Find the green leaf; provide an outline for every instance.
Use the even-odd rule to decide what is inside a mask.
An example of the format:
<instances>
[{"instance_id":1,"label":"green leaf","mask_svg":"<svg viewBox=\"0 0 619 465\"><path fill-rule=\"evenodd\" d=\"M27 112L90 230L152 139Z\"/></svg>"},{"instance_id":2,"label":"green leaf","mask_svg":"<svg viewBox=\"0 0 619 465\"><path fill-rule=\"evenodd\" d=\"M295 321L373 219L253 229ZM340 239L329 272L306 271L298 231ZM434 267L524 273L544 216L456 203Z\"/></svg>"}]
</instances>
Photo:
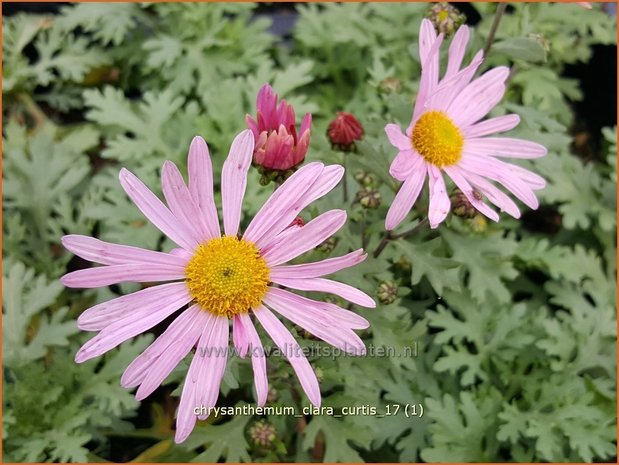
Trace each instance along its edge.
<instances>
[{"instance_id":1,"label":"green leaf","mask_svg":"<svg viewBox=\"0 0 619 465\"><path fill-rule=\"evenodd\" d=\"M493 51L497 53L501 53L509 58L523 60L529 62L539 62L546 61L546 53L542 45L539 41L532 38L522 37L515 37L499 41L493 44Z\"/></svg>"}]
</instances>

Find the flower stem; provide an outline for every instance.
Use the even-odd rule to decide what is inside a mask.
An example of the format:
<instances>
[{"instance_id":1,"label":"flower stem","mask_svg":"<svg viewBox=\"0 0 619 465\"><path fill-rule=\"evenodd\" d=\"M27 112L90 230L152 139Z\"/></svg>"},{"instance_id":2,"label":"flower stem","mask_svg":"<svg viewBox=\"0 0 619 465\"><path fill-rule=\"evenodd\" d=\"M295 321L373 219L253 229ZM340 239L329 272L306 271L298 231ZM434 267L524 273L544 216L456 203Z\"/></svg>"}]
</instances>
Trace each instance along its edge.
<instances>
[{"instance_id":1,"label":"flower stem","mask_svg":"<svg viewBox=\"0 0 619 465\"><path fill-rule=\"evenodd\" d=\"M344 203L348 202L348 192L347 181L346 160L346 154L343 154L343 159L342 164L344 168L344 174L342 179L342 183L343 201Z\"/></svg>"},{"instance_id":2,"label":"flower stem","mask_svg":"<svg viewBox=\"0 0 619 465\"><path fill-rule=\"evenodd\" d=\"M397 234L392 234L391 231L387 231L383 237L381 241L373 253L373 257L376 258L380 255L390 241L413 235L428 224L428 220L427 217L422 220L416 225L410 229L401 233Z\"/></svg>"},{"instance_id":3,"label":"flower stem","mask_svg":"<svg viewBox=\"0 0 619 465\"><path fill-rule=\"evenodd\" d=\"M498 3L493 22L490 29L483 52L484 58L488 56L491 48L501 19L507 7L507 3Z\"/></svg>"}]
</instances>

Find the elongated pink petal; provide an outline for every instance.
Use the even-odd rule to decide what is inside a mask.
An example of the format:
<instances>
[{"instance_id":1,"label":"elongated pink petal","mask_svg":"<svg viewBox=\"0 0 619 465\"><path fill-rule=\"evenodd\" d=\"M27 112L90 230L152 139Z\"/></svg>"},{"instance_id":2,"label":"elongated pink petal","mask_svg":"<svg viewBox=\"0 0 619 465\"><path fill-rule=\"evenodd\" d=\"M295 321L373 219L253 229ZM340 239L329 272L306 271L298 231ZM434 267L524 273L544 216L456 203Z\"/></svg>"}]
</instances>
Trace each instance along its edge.
<instances>
[{"instance_id":1,"label":"elongated pink petal","mask_svg":"<svg viewBox=\"0 0 619 465\"><path fill-rule=\"evenodd\" d=\"M191 300L191 298L186 290L179 290L161 299L158 303L154 304L150 308L146 308L137 315L130 315L106 327L96 336L84 344L77 353L75 357L75 362L80 363L101 355L117 346L123 342L151 328L169 316Z\"/></svg>"},{"instance_id":2,"label":"elongated pink petal","mask_svg":"<svg viewBox=\"0 0 619 465\"><path fill-rule=\"evenodd\" d=\"M298 256L315 247L337 232L344 224L346 220L346 212L342 210L331 210L320 215L305 225L292 231L287 237L286 243L278 243L276 247L269 248L262 255L268 265L272 267L288 261Z\"/></svg>"},{"instance_id":3,"label":"elongated pink petal","mask_svg":"<svg viewBox=\"0 0 619 465\"><path fill-rule=\"evenodd\" d=\"M265 330L287 358L292 366L299 380L304 391L313 405L319 407L321 402L321 397L320 388L315 374L311 366L298 344L286 328L269 309L261 305L254 310L254 314Z\"/></svg>"},{"instance_id":4,"label":"elongated pink petal","mask_svg":"<svg viewBox=\"0 0 619 465\"><path fill-rule=\"evenodd\" d=\"M485 136L491 134L509 131L518 125L520 121L520 117L514 113L506 115L488 119L468 127L463 130L465 138L473 138Z\"/></svg>"},{"instance_id":5,"label":"elongated pink petal","mask_svg":"<svg viewBox=\"0 0 619 465\"><path fill-rule=\"evenodd\" d=\"M184 267L187 263L186 259L166 253L148 250L130 246L116 244L102 241L92 237L80 235L67 235L62 237L61 241L64 247L76 255L87 260L105 265L136 264L167 265Z\"/></svg>"},{"instance_id":6,"label":"elongated pink petal","mask_svg":"<svg viewBox=\"0 0 619 465\"><path fill-rule=\"evenodd\" d=\"M148 308L164 299L168 296L187 291L185 282L176 282L151 287L129 294L118 297L95 305L86 310L78 317L77 324L81 330L90 331L99 331L121 319L139 313L141 309Z\"/></svg>"},{"instance_id":7,"label":"elongated pink petal","mask_svg":"<svg viewBox=\"0 0 619 465\"><path fill-rule=\"evenodd\" d=\"M400 151L390 166L389 172L394 178L400 181L404 181L411 176L414 171L418 169L425 171L424 165L425 165L423 158L414 150L408 150L406 151Z\"/></svg>"},{"instance_id":8,"label":"elongated pink petal","mask_svg":"<svg viewBox=\"0 0 619 465\"><path fill-rule=\"evenodd\" d=\"M489 200L503 211L516 218L520 218L520 211L514 201L507 195L487 180L480 176L466 172L466 176L469 182L485 195Z\"/></svg>"},{"instance_id":9,"label":"elongated pink petal","mask_svg":"<svg viewBox=\"0 0 619 465\"><path fill-rule=\"evenodd\" d=\"M272 278L273 282L280 285L291 288L304 291L308 291L325 292L337 295L351 302L364 307L370 308L374 308L376 304L373 299L363 292L352 286L335 281L323 278Z\"/></svg>"},{"instance_id":10,"label":"elongated pink petal","mask_svg":"<svg viewBox=\"0 0 619 465\"><path fill-rule=\"evenodd\" d=\"M411 209L418 197L424 185L427 172L427 167L425 163L421 163L420 167L412 171L411 175L405 180L389 208L385 222L385 228L388 230L393 230L402 222Z\"/></svg>"},{"instance_id":11,"label":"elongated pink petal","mask_svg":"<svg viewBox=\"0 0 619 465\"><path fill-rule=\"evenodd\" d=\"M172 344L179 340L187 338L192 338L194 334L197 334L194 345L202 331L204 324L204 320L207 314L201 310L197 305L192 305L171 322L164 332L127 366L121 378L120 383L124 388L130 388L138 386L142 383L150 370L155 366L158 359Z\"/></svg>"},{"instance_id":12,"label":"elongated pink petal","mask_svg":"<svg viewBox=\"0 0 619 465\"><path fill-rule=\"evenodd\" d=\"M427 107L428 97L432 95L438 84L439 72L439 55L440 49L443 39L443 34L439 34L429 50L425 59L422 63L422 73L420 81L418 94L416 100L411 124L405 133L409 134L413 123Z\"/></svg>"},{"instance_id":13,"label":"elongated pink petal","mask_svg":"<svg viewBox=\"0 0 619 465\"><path fill-rule=\"evenodd\" d=\"M182 223L187 231L192 231L194 242L201 243L211 237L201 212L191 195L180 172L175 164L170 161L166 160L163 165L162 172L162 189L167 203L171 211L180 223Z\"/></svg>"},{"instance_id":14,"label":"elongated pink petal","mask_svg":"<svg viewBox=\"0 0 619 465\"><path fill-rule=\"evenodd\" d=\"M229 154L223 166L221 178L222 207L223 213L224 229L226 236L236 236L238 231L241 217L242 205L247 183L247 173L251 164L254 147L254 137L250 130L248 129L243 131L236 137L232 143Z\"/></svg>"},{"instance_id":15,"label":"elongated pink petal","mask_svg":"<svg viewBox=\"0 0 619 465\"><path fill-rule=\"evenodd\" d=\"M215 406L219 396L221 381L224 374L228 356L229 340L229 323L227 317L220 316L216 316L212 321L212 328L205 330L197 348L197 355L205 358L198 374L198 389L196 393L196 399L200 405L203 405L208 408ZM200 414L197 419L205 420L208 416L208 414ZM208 336L203 336L208 333Z\"/></svg>"},{"instance_id":16,"label":"elongated pink petal","mask_svg":"<svg viewBox=\"0 0 619 465\"><path fill-rule=\"evenodd\" d=\"M547 149L543 146L537 143L520 139L500 137L486 137L482 138L476 138L466 139L464 151L481 155L486 155L500 157L507 157L529 159L538 158L547 155Z\"/></svg>"},{"instance_id":17,"label":"elongated pink petal","mask_svg":"<svg viewBox=\"0 0 619 465\"><path fill-rule=\"evenodd\" d=\"M408 151L412 149L412 143L409 137L404 134L399 126L395 124L387 124L385 127L385 132L390 142L393 146L397 148L401 151Z\"/></svg>"},{"instance_id":18,"label":"elongated pink petal","mask_svg":"<svg viewBox=\"0 0 619 465\"><path fill-rule=\"evenodd\" d=\"M280 299L287 301L291 305L298 308L310 318L320 322L325 325L330 326L346 327L352 329L367 329L369 326L369 322L361 316L349 310L344 309L334 304L315 300L299 295L285 289L274 287L269 287L268 295L276 296Z\"/></svg>"},{"instance_id":19,"label":"elongated pink petal","mask_svg":"<svg viewBox=\"0 0 619 465\"><path fill-rule=\"evenodd\" d=\"M434 26L430 20L424 18L421 23L419 37L419 57L422 64L426 62L431 51L432 46L437 37Z\"/></svg>"},{"instance_id":20,"label":"elongated pink petal","mask_svg":"<svg viewBox=\"0 0 619 465\"><path fill-rule=\"evenodd\" d=\"M197 349L193 357L184 382L177 414L175 440L177 444L185 441L195 426L201 407L200 400L198 396L198 392L200 388L199 381L199 373L205 361L205 358L198 348L203 347L204 347L205 334L209 335L212 330L214 323L215 315L207 312L206 317Z\"/></svg>"},{"instance_id":21,"label":"elongated pink petal","mask_svg":"<svg viewBox=\"0 0 619 465\"><path fill-rule=\"evenodd\" d=\"M238 317L244 329L243 330L247 337L250 348L250 354L254 376L254 383L256 390L257 405L262 406L267 402L268 388L268 382L266 364L266 355L259 337L249 315L247 314L239 314Z\"/></svg>"},{"instance_id":22,"label":"elongated pink petal","mask_svg":"<svg viewBox=\"0 0 619 465\"><path fill-rule=\"evenodd\" d=\"M444 170L450 177L471 204L473 206L479 211L487 217L496 222L499 222L499 214L481 200L476 197L471 186L461 171L456 167L445 167Z\"/></svg>"},{"instance_id":23,"label":"elongated pink petal","mask_svg":"<svg viewBox=\"0 0 619 465\"><path fill-rule=\"evenodd\" d=\"M185 249L190 251L194 249L197 244L193 238L192 233L183 226L157 196L150 191L133 173L124 168L120 172L119 177L121 185L129 197L150 222L154 225L174 242Z\"/></svg>"},{"instance_id":24,"label":"elongated pink petal","mask_svg":"<svg viewBox=\"0 0 619 465\"><path fill-rule=\"evenodd\" d=\"M329 192L337 185L344 175L344 168L339 165L329 165L324 168L320 176L316 178L310 187L289 208L268 230L268 232L263 235L257 240L256 244L263 249L268 249L272 247L275 242L282 238L280 236L283 232L291 232L294 230L288 227L297 215L301 211L316 200L322 197Z\"/></svg>"},{"instance_id":25,"label":"elongated pink petal","mask_svg":"<svg viewBox=\"0 0 619 465\"><path fill-rule=\"evenodd\" d=\"M114 265L97 267L80 270L68 273L61 277L61 281L66 287L77 288L101 287L122 282L146 282L169 281L184 279L185 275L185 271L184 267L176 265L129 264L124 265Z\"/></svg>"},{"instance_id":26,"label":"elongated pink petal","mask_svg":"<svg viewBox=\"0 0 619 465\"><path fill-rule=\"evenodd\" d=\"M465 153L466 162L470 164L471 162L479 166L483 166L484 172L487 170L492 170L498 173L516 177L522 180L531 188L535 190L540 189L545 187L546 183L545 179L535 173L514 164L505 162L496 158L483 155L474 155Z\"/></svg>"},{"instance_id":27,"label":"elongated pink petal","mask_svg":"<svg viewBox=\"0 0 619 465\"><path fill-rule=\"evenodd\" d=\"M505 90L505 82L509 74L509 68L503 66L491 69L465 87L451 103L447 109L447 112L458 126L465 127L474 123L483 117L500 101L504 94Z\"/></svg>"},{"instance_id":28,"label":"elongated pink petal","mask_svg":"<svg viewBox=\"0 0 619 465\"><path fill-rule=\"evenodd\" d=\"M243 237L248 240L257 244L261 244L261 239L271 230L276 229L278 233L285 227L289 225L299 213L302 207L298 202L301 197L312 185L318 177L322 174L325 166L321 163L315 162L308 164L300 169L289 178L273 193L254 217L247 228Z\"/></svg>"},{"instance_id":29,"label":"elongated pink petal","mask_svg":"<svg viewBox=\"0 0 619 465\"><path fill-rule=\"evenodd\" d=\"M428 217L431 228L436 228L446 217L450 210L450 201L446 191L446 189L443 177L439 169L432 165L428 165L429 185L430 196Z\"/></svg>"},{"instance_id":30,"label":"elongated pink petal","mask_svg":"<svg viewBox=\"0 0 619 465\"><path fill-rule=\"evenodd\" d=\"M312 116L310 113L306 113L304 116L303 120L302 120L299 132L299 136L302 137L305 133L305 132L310 130L312 121Z\"/></svg>"},{"instance_id":31,"label":"elongated pink petal","mask_svg":"<svg viewBox=\"0 0 619 465\"><path fill-rule=\"evenodd\" d=\"M455 99L459 99L462 91L469 83L483 61L483 52L480 50L474 57L469 65L456 73L442 80L434 90L432 94L428 96L426 108L444 111L447 111L450 106Z\"/></svg>"},{"instance_id":32,"label":"elongated pink petal","mask_svg":"<svg viewBox=\"0 0 619 465\"><path fill-rule=\"evenodd\" d=\"M286 278L312 278L319 277L334 273L343 269L354 266L362 262L368 257L364 252L362 248L348 254L343 256L326 259L318 262L295 265L274 266L270 271L270 275L271 279Z\"/></svg>"},{"instance_id":33,"label":"elongated pink petal","mask_svg":"<svg viewBox=\"0 0 619 465\"><path fill-rule=\"evenodd\" d=\"M341 324L335 324L331 321L324 319L315 318L307 313L303 307L299 307L297 302L281 297L274 293L268 293L265 297L265 303L286 318L333 346L355 355L363 355L365 352L365 346L362 340L349 328Z\"/></svg>"},{"instance_id":34,"label":"elongated pink petal","mask_svg":"<svg viewBox=\"0 0 619 465\"><path fill-rule=\"evenodd\" d=\"M189 150L188 161L188 185L191 195L202 214L203 220L208 232L207 240L216 237L220 237L220 230L217 209L214 201L213 188L213 172L212 165L207 144L202 137L197 136L193 139Z\"/></svg>"},{"instance_id":35,"label":"elongated pink petal","mask_svg":"<svg viewBox=\"0 0 619 465\"><path fill-rule=\"evenodd\" d=\"M478 174L500 183L516 196L520 200L532 209L536 209L539 205L539 202L530 186L516 175L507 171L501 171L488 167L488 164L482 161L478 161L473 157L468 157L464 156L458 165L468 173Z\"/></svg>"},{"instance_id":36,"label":"elongated pink petal","mask_svg":"<svg viewBox=\"0 0 619 465\"><path fill-rule=\"evenodd\" d=\"M443 79L448 78L459 71L466 49L469 39L469 28L465 25L461 25L453 38L449 48L447 69Z\"/></svg>"},{"instance_id":37,"label":"elongated pink petal","mask_svg":"<svg viewBox=\"0 0 619 465\"><path fill-rule=\"evenodd\" d=\"M136 399L140 401L148 396L161 385L179 363L186 357L189 352L195 345L199 338L202 328L202 324L205 320L204 312L195 305L183 313L191 313L186 319L188 323L184 325L184 327L174 339L169 338L169 344L152 365L148 369L136 393ZM160 338L165 336L164 332Z\"/></svg>"},{"instance_id":38,"label":"elongated pink petal","mask_svg":"<svg viewBox=\"0 0 619 465\"><path fill-rule=\"evenodd\" d=\"M233 321L233 342L237 353L240 358L244 358L249 348L249 340L248 335L244 327L243 322L240 317L240 315L235 315Z\"/></svg>"}]
</instances>

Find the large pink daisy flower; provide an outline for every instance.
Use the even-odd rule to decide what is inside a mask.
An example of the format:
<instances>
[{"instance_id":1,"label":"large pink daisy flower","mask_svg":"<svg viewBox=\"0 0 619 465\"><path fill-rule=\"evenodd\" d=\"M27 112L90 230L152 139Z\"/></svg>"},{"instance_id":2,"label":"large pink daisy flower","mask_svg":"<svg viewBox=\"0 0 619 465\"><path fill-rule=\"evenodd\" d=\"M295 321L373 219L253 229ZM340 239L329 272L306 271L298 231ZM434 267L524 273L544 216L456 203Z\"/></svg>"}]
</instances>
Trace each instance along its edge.
<instances>
[{"instance_id":1,"label":"large pink daisy flower","mask_svg":"<svg viewBox=\"0 0 619 465\"><path fill-rule=\"evenodd\" d=\"M468 66L460 69L469 37L467 26L460 27L449 48L449 59L443 79L439 81L439 54L443 36L437 35L431 22L424 18L420 29L419 52L422 65L422 74L412 119L405 133L396 125L388 124L385 128L389 141L400 151L390 166L390 174L403 183L390 208L386 220L386 229L392 230L401 223L418 197L427 177L429 178L429 221L432 228L437 227L446 217L450 209L450 203L442 173L446 173L476 209L494 221L499 219L497 212L483 201L482 195L501 210L517 218L521 215L518 207L493 181L503 186L526 205L534 209L538 207L538 201L533 191L546 186L543 178L518 166L500 161L501 157L534 158L544 156L547 152L544 146L530 141L512 138L488 136L513 129L519 122L519 115L511 114L480 121L503 97L509 72L508 67L499 67L489 70L477 79L472 78L483 60L483 52L479 51Z\"/></svg>"},{"instance_id":2,"label":"large pink daisy flower","mask_svg":"<svg viewBox=\"0 0 619 465\"><path fill-rule=\"evenodd\" d=\"M287 289L332 293L361 306L375 307L374 300L356 288L322 277L359 263L367 257L361 249L343 256L312 263L293 265L285 264L326 240L345 223L346 213L341 210L328 211L302 226L290 225L301 210L330 191L342 178L344 170L341 166L310 163L293 174L266 202L250 223L243 235L239 235L242 204L254 147L254 135L247 129L235 138L223 167L221 180L223 224L222 236L213 194L212 166L206 142L198 136L192 141L188 159L189 182L187 187L181 174L173 162L165 161L162 171L162 186L167 206L127 169L120 170L120 182L129 197L152 223L180 247L167 253L108 243L87 236L71 235L63 237L62 242L67 249L83 258L104 265L68 273L61 278L66 286L76 288L99 287L127 281L139 282L170 281L90 307L79 316L78 325L83 330L100 332L80 349L75 358L78 363L97 357L135 336L148 330L182 308L182 312L150 346L127 367L120 382L126 388L139 386L136 396L139 401L152 393L191 350L197 347L186 377L177 414L176 442L183 442L193 429L197 418L204 419L216 404L226 363L230 321L232 325L234 347L240 356L251 355L258 405L266 402L268 387L265 356L252 316L257 320L291 363L307 396L314 405L320 406L321 395L317 379L308 361L291 334L274 314L273 310L323 340L351 354L363 354L366 346L353 330L367 328L369 323L363 318L334 304L321 302L297 295Z\"/></svg>"}]
</instances>

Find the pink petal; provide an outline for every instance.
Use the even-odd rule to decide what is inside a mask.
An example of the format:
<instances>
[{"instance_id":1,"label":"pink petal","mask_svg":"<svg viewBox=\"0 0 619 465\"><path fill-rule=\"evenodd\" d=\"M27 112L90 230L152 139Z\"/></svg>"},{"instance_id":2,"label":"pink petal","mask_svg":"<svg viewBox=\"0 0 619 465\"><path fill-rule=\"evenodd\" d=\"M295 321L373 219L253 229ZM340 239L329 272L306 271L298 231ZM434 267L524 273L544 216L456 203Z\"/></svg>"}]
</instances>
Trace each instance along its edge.
<instances>
[{"instance_id":1,"label":"pink petal","mask_svg":"<svg viewBox=\"0 0 619 465\"><path fill-rule=\"evenodd\" d=\"M198 388L196 392L196 402L200 405L207 407L215 407L219 395L221 382L224 374L228 355L229 341L229 324L228 317L216 316L212 319L211 328L205 328L201 339L198 345L196 355L204 359L200 367L198 375ZM198 419L205 420L208 416L208 414L198 415Z\"/></svg>"},{"instance_id":2,"label":"pink petal","mask_svg":"<svg viewBox=\"0 0 619 465\"><path fill-rule=\"evenodd\" d=\"M459 166L469 173L477 174L498 182L504 186L516 196L520 200L532 209L536 209L540 204L530 186L516 175L505 170L498 170L490 166L482 160L476 160L473 156L465 157L459 162Z\"/></svg>"},{"instance_id":3,"label":"pink petal","mask_svg":"<svg viewBox=\"0 0 619 465\"><path fill-rule=\"evenodd\" d=\"M440 170L435 165L428 165L429 185L430 197L428 218L432 229L436 228L446 217L450 210L451 204L447 194L445 184Z\"/></svg>"},{"instance_id":4,"label":"pink petal","mask_svg":"<svg viewBox=\"0 0 619 465\"><path fill-rule=\"evenodd\" d=\"M351 302L364 307L370 308L374 308L376 304L373 299L363 292L352 286L335 281L323 278L275 278L271 277L272 281L277 284L294 289L305 291L325 292L337 295Z\"/></svg>"},{"instance_id":5,"label":"pink petal","mask_svg":"<svg viewBox=\"0 0 619 465\"><path fill-rule=\"evenodd\" d=\"M244 358L248 351L249 347L249 342L248 335L244 327L243 322L238 314L234 316L233 323L233 343L239 357Z\"/></svg>"},{"instance_id":6,"label":"pink petal","mask_svg":"<svg viewBox=\"0 0 619 465\"><path fill-rule=\"evenodd\" d=\"M78 364L98 356L112 349L127 340L151 328L169 316L191 300L191 298L186 290L176 291L160 299L160 301L147 308L135 315L130 315L125 318L119 320L106 327L96 336L84 344L76 354L75 360Z\"/></svg>"},{"instance_id":7,"label":"pink petal","mask_svg":"<svg viewBox=\"0 0 619 465\"><path fill-rule=\"evenodd\" d=\"M220 237L220 229L218 216L213 194L213 174L212 165L207 144L202 137L197 136L193 139L189 150L188 161L188 184L189 190L202 215L203 220L208 232L207 236L205 240L216 237Z\"/></svg>"},{"instance_id":8,"label":"pink petal","mask_svg":"<svg viewBox=\"0 0 619 465\"><path fill-rule=\"evenodd\" d=\"M77 288L102 287L123 282L146 282L169 281L181 279L185 279L185 268L177 265L158 265L154 266L151 264L128 264L124 265L114 265L97 267L80 270L68 273L61 277L61 281L66 287Z\"/></svg>"},{"instance_id":9,"label":"pink petal","mask_svg":"<svg viewBox=\"0 0 619 465\"><path fill-rule=\"evenodd\" d=\"M197 334L194 345L201 333L207 313L202 311L197 305L193 305L183 312L175 319L171 323L166 330L137 357L126 368L121 378L120 383L124 388L132 388L141 384L150 370L155 366L158 359L170 346L178 340L188 338L192 338L194 334Z\"/></svg>"},{"instance_id":10,"label":"pink petal","mask_svg":"<svg viewBox=\"0 0 619 465\"><path fill-rule=\"evenodd\" d=\"M244 238L261 246L275 234L269 232L274 230L279 232L290 224L299 213L303 207L298 201L301 197L314 183L322 174L325 166L321 163L316 162L308 164L300 169L284 182L269 198L251 221L244 234Z\"/></svg>"},{"instance_id":11,"label":"pink petal","mask_svg":"<svg viewBox=\"0 0 619 465\"><path fill-rule=\"evenodd\" d=\"M466 139L464 150L471 153L500 157L507 157L529 159L538 158L547 155L547 149L543 146L534 142L520 139L500 137L486 137L478 138Z\"/></svg>"},{"instance_id":12,"label":"pink petal","mask_svg":"<svg viewBox=\"0 0 619 465\"><path fill-rule=\"evenodd\" d=\"M466 174L468 181L485 195L489 200L503 211L516 218L520 218L520 212L517 206L513 200L490 182L480 176L469 173Z\"/></svg>"},{"instance_id":13,"label":"pink petal","mask_svg":"<svg viewBox=\"0 0 619 465\"><path fill-rule=\"evenodd\" d=\"M469 38L469 31L468 26L464 25L459 27L451 43L449 48L447 69L444 78L445 79L458 72L460 68L465 53Z\"/></svg>"},{"instance_id":14,"label":"pink petal","mask_svg":"<svg viewBox=\"0 0 619 465\"><path fill-rule=\"evenodd\" d=\"M391 164L389 171L392 177L400 181L405 181L417 169L424 170L423 166L425 165L423 158L414 150L407 150L405 151L400 151Z\"/></svg>"},{"instance_id":15,"label":"pink petal","mask_svg":"<svg viewBox=\"0 0 619 465\"><path fill-rule=\"evenodd\" d=\"M509 75L509 68L502 66L491 69L465 87L451 103L447 109L447 111L457 125L464 127L474 123L486 115L502 98L505 92L505 87L504 83Z\"/></svg>"},{"instance_id":16,"label":"pink petal","mask_svg":"<svg viewBox=\"0 0 619 465\"><path fill-rule=\"evenodd\" d=\"M452 75L442 80L435 89L432 94L428 96L428 101L426 105L426 109L434 109L443 111L447 111L450 105L454 100L459 98L462 91L469 83L483 61L483 52L480 50L474 57L470 64L466 67Z\"/></svg>"},{"instance_id":17,"label":"pink petal","mask_svg":"<svg viewBox=\"0 0 619 465\"><path fill-rule=\"evenodd\" d=\"M241 314L237 316L243 327L251 349L250 354L254 376L254 383L256 390L257 405L262 406L267 402L268 388L268 382L266 364L266 355L259 337L249 315L247 314Z\"/></svg>"},{"instance_id":18,"label":"pink petal","mask_svg":"<svg viewBox=\"0 0 619 465\"><path fill-rule=\"evenodd\" d=\"M232 143L229 154L223 166L221 180L222 205L224 225L224 231L227 236L236 236L238 231L241 215L243 198L245 193L247 181L247 173L251 164L254 147L254 137L250 130L244 130L237 136Z\"/></svg>"},{"instance_id":19,"label":"pink petal","mask_svg":"<svg viewBox=\"0 0 619 465\"><path fill-rule=\"evenodd\" d=\"M312 121L312 116L310 113L306 113L303 119L301 124L299 133L300 137L303 137L306 132L310 130L311 125Z\"/></svg>"},{"instance_id":20,"label":"pink petal","mask_svg":"<svg viewBox=\"0 0 619 465\"><path fill-rule=\"evenodd\" d=\"M105 242L95 238L81 235L67 235L62 237L61 242L65 248L80 257L90 261L106 265L135 264L167 265L171 266L182 267L186 266L187 262L184 258L165 253L148 250L135 247Z\"/></svg>"},{"instance_id":21,"label":"pink petal","mask_svg":"<svg viewBox=\"0 0 619 465\"><path fill-rule=\"evenodd\" d=\"M195 305L183 313L191 313L186 319L187 323L178 335L173 339L164 333L159 338L168 338L168 345L165 349L148 369L136 393L136 398L139 402L144 399L157 389L195 345L199 338L205 318L204 312Z\"/></svg>"},{"instance_id":22,"label":"pink petal","mask_svg":"<svg viewBox=\"0 0 619 465\"><path fill-rule=\"evenodd\" d=\"M292 366L299 380L304 391L313 405L319 407L321 402L320 388L315 374L300 347L286 328L275 316L272 312L262 305L254 310L254 314L265 330L287 358Z\"/></svg>"},{"instance_id":23,"label":"pink petal","mask_svg":"<svg viewBox=\"0 0 619 465\"><path fill-rule=\"evenodd\" d=\"M248 114L247 113L245 119L248 127L252 132L254 136L256 143L261 131L259 130L258 123Z\"/></svg>"},{"instance_id":24,"label":"pink petal","mask_svg":"<svg viewBox=\"0 0 619 465\"><path fill-rule=\"evenodd\" d=\"M177 412L175 440L177 444L185 441L195 426L201 406L197 393L200 388L198 381L198 375L205 359L197 350L194 354L187 373L183 387ZM207 318L202 331L202 335L198 344L200 347L204 337L204 333L208 331L212 328L215 315L206 312Z\"/></svg>"},{"instance_id":25,"label":"pink petal","mask_svg":"<svg viewBox=\"0 0 619 465\"><path fill-rule=\"evenodd\" d=\"M349 328L325 318L316 318L306 312L304 308L299 306L296 301L282 297L274 293L268 293L265 297L265 303L286 318L316 336L335 347L355 355L361 355L365 354L365 346L362 340Z\"/></svg>"},{"instance_id":26,"label":"pink petal","mask_svg":"<svg viewBox=\"0 0 619 465\"><path fill-rule=\"evenodd\" d=\"M130 198L150 222L154 225L174 242L180 246L190 251L194 249L197 244L193 238L192 232L188 230L179 222L168 208L162 203L160 199L156 196L131 172L124 168L120 172L119 177L121 185Z\"/></svg>"},{"instance_id":27,"label":"pink petal","mask_svg":"<svg viewBox=\"0 0 619 465\"><path fill-rule=\"evenodd\" d=\"M425 61L422 61L422 71L417 98L415 104L412 121L416 121L419 116L423 113L427 107L427 100L433 93L438 84L439 72L439 53L443 38L443 34L439 34L427 54ZM410 133L410 126L407 130L407 134Z\"/></svg>"},{"instance_id":28,"label":"pink petal","mask_svg":"<svg viewBox=\"0 0 619 465\"><path fill-rule=\"evenodd\" d=\"M346 212L342 210L331 210L320 215L305 225L292 231L287 237L286 241L263 251L263 257L271 267L284 263L312 249L323 242L338 231L344 224L346 220Z\"/></svg>"},{"instance_id":29,"label":"pink petal","mask_svg":"<svg viewBox=\"0 0 619 465\"><path fill-rule=\"evenodd\" d=\"M187 231L191 231L193 240L199 244L212 237L202 216L202 212L194 201L186 185L180 172L175 164L166 160L163 165L162 172L162 190L167 203L171 211L179 222L182 223Z\"/></svg>"},{"instance_id":30,"label":"pink petal","mask_svg":"<svg viewBox=\"0 0 619 465\"><path fill-rule=\"evenodd\" d=\"M268 296L276 296L281 300L287 301L289 304L298 309L312 319L319 321L323 324L329 326L345 327L352 329L367 329L369 326L369 322L361 316L349 310L344 309L332 303L317 301L294 293L285 289L274 287L269 287Z\"/></svg>"},{"instance_id":31,"label":"pink petal","mask_svg":"<svg viewBox=\"0 0 619 465\"><path fill-rule=\"evenodd\" d=\"M388 211L384 227L388 230L393 230L401 223L412 208L419 195L424 184L427 171L427 166L424 161L417 169L413 170L411 174L404 182L393 201Z\"/></svg>"},{"instance_id":32,"label":"pink petal","mask_svg":"<svg viewBox=\"0 0 619 465\"><path fill-rule=\"evenodd\" d=\"M420 27L419 38L419 57L422 64L426 62L427 60L433 44L436 39L436 34L435 29L431 21L424 18L421 23Z\"/></svg>"},{"instance_id":33,"label":"pink petal","mask_svg":"<svg viewBox=\"0 0 619 465\"><path fill-rule=\"evenodd\" d=\"M391 144L395 147L402 151L408 151L412 149L412 143L409 137L404 134L399 126L395 124L387 124L385 127L385 131Z\"/></svg>"},{"instance_id":34,"label":"pink petal","mask_svg":"<svg viewBox=\"0 0 619 465\"><path fill-rule=\"evenodd\" d=\"M496 222L499 222L499 216L496 211L495 211L482 201L475 197L472 186L469 183L461 171L456 167L445 167L444 170L450 177L471 204L479 211L487 217Z\"/></svg>"},{"instance_id":35,"label":"pink petal","mask_svg":"<svg viewBox=\"0 0 619 465\"><path fill-rule=\"evenodd\" d=\"M261 237L257 242L259 246L265 249L271 248L276 241L280 239L279 235L283 232L291 232L294 230L288 227L293 220L306 207L332 190L339 182L344 174L344 168L339 165L329 165L324 168L321 175L315 179L309 189L299 197L297 201L289 207L285 214L280 217L269 229L268 233Z\"/></svg>"},{"instance_id":36,"label":"pink petal","mask_svg":"<svg viewBox=\"0 0 619 465\"><path fill-rule=\"evenodd\" d=\"M270 275L271 279L286 278L311 278L318 277L334 273L343 269L354 266L362 262L367 258L367 254L364 253L363 249L359 249L343 256L326 259L318 262L295 265L285 265L273 267L270 271Z\"/></svg>"},{"instance_id":37,"label":"pink petal","mask_svg":"<svg viewBox=\"0 0 619 465\"><path fill-rule=\"evenodd\" d=\"M509 114L507 115L491 118L468 127L463 130L464 135L467 139L484 136L491 134L509 131L518 125L520 121L520 117L515 114Z\"/></svg>"},{"instance_id":38,"label":"pink petal","mask_svg":"<svg viewBox=\"0 0 619 465\"><path fill-rule=\"evenodd\" d=\"M466 162L473 162L478 166L482 166L484 171L489 170L498 173L503 173L507 175L512 175L520 179L530 186L529 187L535 190L540 189L545 187L546 183L545 179L535 173L514 164L503 162L504 161L492 157L481 155L473 155L465 152Z\"/></svg>"},{"instance_id":39,"label":"pink petal","mask_svg":"<svg viewBox=\"0 0 619 465\"><path fill-rule=\"evenodd\" d=\"M146 288L136 292L118 297L98 304L91 307L86 310L78 317L77 324L81 330L90 331L99 331L112 324L126 317L137 314L144 308L148 308L160 302L167 297L188 291L185 282L175 282Z\"/></svg>"}]
</instances>

